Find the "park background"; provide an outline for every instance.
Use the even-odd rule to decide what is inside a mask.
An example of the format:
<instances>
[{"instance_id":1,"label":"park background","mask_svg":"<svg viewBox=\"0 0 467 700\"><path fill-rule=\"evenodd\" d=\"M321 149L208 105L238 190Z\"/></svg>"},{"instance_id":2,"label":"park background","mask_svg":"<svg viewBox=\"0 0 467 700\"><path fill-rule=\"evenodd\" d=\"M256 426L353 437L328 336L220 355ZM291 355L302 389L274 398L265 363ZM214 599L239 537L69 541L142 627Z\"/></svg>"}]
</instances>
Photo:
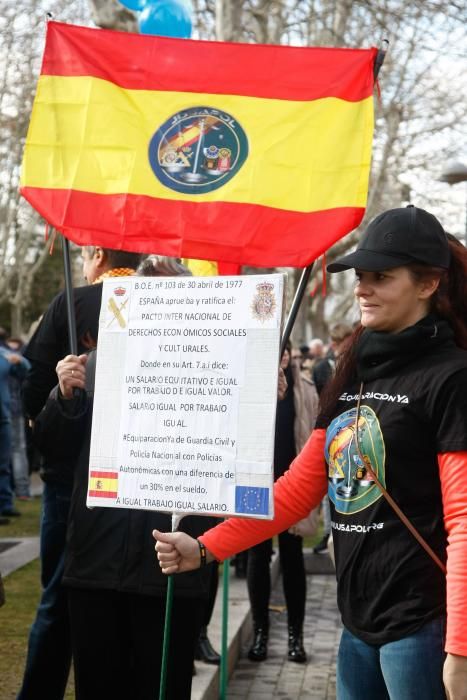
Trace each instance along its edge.
<instances>
[{"instance_id":1,"label":"park background","mask_svg":"<svg viewBox=\"0 0 467 700\"><path fill-rule=\"evenodd\" d=\"M452 234L465 241L466 229L466 182L451 185L445 181L449 164L467 162L466 148L467 118L465 103L467 67L467 6L463 1L415 0L408 4L400 0L193 0L193 38L303 46L368 47L389 40L389 50L379 77L380 96L375 92L376 122L367 211L361 228L340 241L327 255L328 263L354 246L362 227L379 211L411 202L436 214ZM57 20L80 25L138 32L137 15L113 0L0 0L0 285L0 325L16 336L26 337L32 325L64 284L60 237L46 237L46 224L19 195L20 166L43 49L47 12ZM1 611L0 658L1 698L15 698L23 670L27 636L40 593L38 559L6 578L7 604ZM351 274L334 276L323 283L320 263L314 269L292 336L297 346L315 337L327 338L329 325L344 320L355 321ZM40 499L20 504L22 516L1 530L4 540L38 535ZM292 299L301 271L288 268L288 304ZM76 284L81 284L78 247L72 247ZM245 272L274 271L263 268L246 268ZM67 697L73 697L71 685Z\"/></svg>"},{"instance_id":2,"label":"park background","mask_svg":"<svg viewBox=\"0 0 467 700\"><path fill-rule=\"evenodd\" d=\"M434 212L449 231L463 240L466 232L466 182L451 185L440 180L455 160L461 165L466 162L467 115L465 105L467 66L467 5L462 1L420 0L405 4L402 0L195 0L188 3L192 11L192 38L225 41L302 46L381 47L383 39L389 40L389 50L379 77L379 90L375 91L376 122L367 211L361 227L334 246L327 254L327 262L351 248L368 220L384 209L412 203ZM138 15L115 0L0 0L0 184L0 323L12 334L25 336L56 293L64 287L60 237L46 239L46 224L19 195L20 166L44 44L47 13L56 20L80 25L138 32ZM330 323L356 320L351 273L322 280L322 265L316 264L291 338L298 346L314 337L327 338ZM288 268L288 304L292 299L301 271ZM73 246L76 284L80 284L79 251ZM267 268L245 268L244 272L265 272Z\"/></svg>"}]
</instances>

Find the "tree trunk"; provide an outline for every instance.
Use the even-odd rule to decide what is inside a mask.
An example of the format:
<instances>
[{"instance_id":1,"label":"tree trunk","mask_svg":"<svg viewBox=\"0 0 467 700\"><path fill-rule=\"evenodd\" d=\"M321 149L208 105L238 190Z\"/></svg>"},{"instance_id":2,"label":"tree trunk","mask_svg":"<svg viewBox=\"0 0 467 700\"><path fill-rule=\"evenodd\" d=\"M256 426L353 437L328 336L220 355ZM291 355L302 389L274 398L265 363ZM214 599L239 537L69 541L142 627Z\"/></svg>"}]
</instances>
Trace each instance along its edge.
<instances>
[{"instance_id":1,"label":"tree trunk","mask_svg":"<svg viewBox=\"0 0 467 700\"><path fill-rule=\"evenodd\" d=\"M135 14L115 0L88 0L94 23L100 28L117 30L131 32L138 32L138 24Z\"/></svg>"},{"instance_id":2,"label":"tree trunk","mask_svg":"<svg viewBox=\"0 0 467 700\"><path fill-rule=\"evenodd\" d=\"M23 307L18 304L11 304L10 307L10 322L11 336L18 337L22 337L23 331L23 322L22 318L23 314Z\"/></svg>"},{"instance_id":3,"label":"tree trunk","mask_svg":"<svg viewBox=\"0 0 467 700\"><path fill-rule=\"evenodd\" d=\"M220 41L230 41L232 42L241 40L243 33L243 29L241 20L242 14L242 7L243 3L236 0L216 0L216 38Z\"/></svg>"},{"instance_id":4,"label":"tree trunk","mask_svg":"<svg viewBox=\"0 0 467 700\"><path fill-rule=\"evenodd\" d=\"M326 298L319 293L319 295L313 305L311 315L312 338L320 338L326 343L328 339L328 324L325 318L325 304Z\"/></svg>"}]
</instances>

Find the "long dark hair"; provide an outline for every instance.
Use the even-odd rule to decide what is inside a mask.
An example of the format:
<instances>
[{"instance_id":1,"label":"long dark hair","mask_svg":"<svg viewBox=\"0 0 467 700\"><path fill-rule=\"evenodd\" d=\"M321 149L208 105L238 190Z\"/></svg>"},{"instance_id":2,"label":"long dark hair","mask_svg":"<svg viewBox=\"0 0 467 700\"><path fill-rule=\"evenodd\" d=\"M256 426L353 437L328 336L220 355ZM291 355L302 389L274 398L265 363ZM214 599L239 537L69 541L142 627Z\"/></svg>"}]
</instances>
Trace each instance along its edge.
<instances>
[{"instance_id":1,"label":"long dark hair","mask_svg":"<svg viewBox=\"0 0 467 700\"><path fill-rule=\"evenodd\" d=\"M448 236L448 243L451 255L449 270L416 263L412 263L407 266L414 280L418 281L435 278L440 280L438 288L431 298L431 306L430 311L447 320L453 329L455 342L460 348L467 350L467 249L456 239L452 236ZM322 391L320 398L320 408L323 415L331 417L339 398L346 388L356 380L356 347L364 328L360 325L354 331L337 361L335 375Z\"/></svg>"},{"instance_id":2,"label":"long dark hair","mask_svg":"<svg viewBox=\"0 0 467 700\"><path fill-rule=\"evenodd\" d=\"M449 322L454 332L456 344L467 351L467 250L455 237L449 236L448 242L451 255L450 265L448 270L417 264L413 264L408 266L415 280L419 281L424 279L439 278L440 282L438 288L431 298L431 311Z\"/></svg>"}]
</instances>

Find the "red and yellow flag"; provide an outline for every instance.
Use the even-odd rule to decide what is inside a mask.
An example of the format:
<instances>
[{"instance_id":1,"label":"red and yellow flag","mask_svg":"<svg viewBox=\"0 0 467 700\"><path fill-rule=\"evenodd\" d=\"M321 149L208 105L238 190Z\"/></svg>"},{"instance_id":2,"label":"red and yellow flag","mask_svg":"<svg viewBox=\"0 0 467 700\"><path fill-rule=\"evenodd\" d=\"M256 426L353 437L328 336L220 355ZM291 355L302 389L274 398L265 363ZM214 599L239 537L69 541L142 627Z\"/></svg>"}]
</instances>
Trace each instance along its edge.
<instances>
[{"instance_id":1,"label":"red and yellow flag","mask_svg":"<svg viewBox=\"0 0 467 700\"><path fill-rule=\"evenodd\" d=\"M53 226L77 243L176 256L263 266L305 266L361 222L366 204L373 128L373 66L377 50L286 47L183 40L84 28L49 21L44 56L25 149L21 181L21 193Z\"/></svg>"},{"instance_id":2,"label":"red and yellow flag","mask_svg":"<svg viewBox=\"0 0 467 700\"><path fill-rule=\"evenodd\" d=\"M109 498L116 499L118 494L118 472L104 471L91 470L89 475L88 492L88 496L92 497Z\"/></svg>"}]
</instances>

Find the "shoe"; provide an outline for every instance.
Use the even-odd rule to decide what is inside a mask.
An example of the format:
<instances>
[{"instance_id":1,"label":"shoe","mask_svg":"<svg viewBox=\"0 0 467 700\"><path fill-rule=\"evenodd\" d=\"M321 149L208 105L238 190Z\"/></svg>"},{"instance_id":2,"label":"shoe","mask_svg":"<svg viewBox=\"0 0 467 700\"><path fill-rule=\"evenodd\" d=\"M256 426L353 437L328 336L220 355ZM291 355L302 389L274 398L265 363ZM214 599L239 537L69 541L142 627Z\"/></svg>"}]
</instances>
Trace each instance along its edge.
<instances>
[{"instance_id":1,"label":"shoe","mask_svg":"<svg viewBox=\"0 0 467 700\"><path fill-rule=\"evenodd\" d=\"M203 661L206 663L219 666L221 658L219 654L213 648L207 634L207 627L202 627L195 649L195 659Z\"/></svg>"},{"instance_id":2,"label":"shoe","mask_svg":"<svg viewBox=\"0 0 467 700\"><path fill-rule=\"evenodd\" d=\"M323 554L328 552L328 548L327 544L328 544L329 535L325 535L319 543L313 548L313 552L316 554Z\"/></svg>"},{"instance_id":3,"label":"shoe","mask_svg":"<svg viewBox=\"0 0 467 700\"><path fill-rule=\"evenodd\" d=\"M1 516L10 517L19 517L22 515L21 514L16 508L13 507L2 510L0 514Z\"/></svg>"},{"instance_id":4,"label":"shoe","mask_svg":"<svg viewBox=\"0 0 467 700\"><path fill-rule=\"evenodd\" d=\"M0 516L0 526L3 525L8 525L10 522L9 518L4 517Z\"/></svg>"},{"instance_id":5,"label":"shoe","mask_svg":"<svg viewBox=\"0 0 467 700\"><path fill-rule=\"evenodd\" d=\"M288 631L288 659L296 663L305 663L307 660L307 655L304 649L303 642L303 635L301 625L300 627L294 626L289 626Z\"/></svg>"},{"instance_id":6,"label":"shoe","mask_svg":"<svg viewBox=\"0 0 467 700\"><path fill-rule=\"evenodd\" d=\"M248 658L252 661L259 662L264 661L267 657L268 635L268 630L265 628L255 628L255 634L253 643L248 652Z\"/></svg>"}]
</instances>

